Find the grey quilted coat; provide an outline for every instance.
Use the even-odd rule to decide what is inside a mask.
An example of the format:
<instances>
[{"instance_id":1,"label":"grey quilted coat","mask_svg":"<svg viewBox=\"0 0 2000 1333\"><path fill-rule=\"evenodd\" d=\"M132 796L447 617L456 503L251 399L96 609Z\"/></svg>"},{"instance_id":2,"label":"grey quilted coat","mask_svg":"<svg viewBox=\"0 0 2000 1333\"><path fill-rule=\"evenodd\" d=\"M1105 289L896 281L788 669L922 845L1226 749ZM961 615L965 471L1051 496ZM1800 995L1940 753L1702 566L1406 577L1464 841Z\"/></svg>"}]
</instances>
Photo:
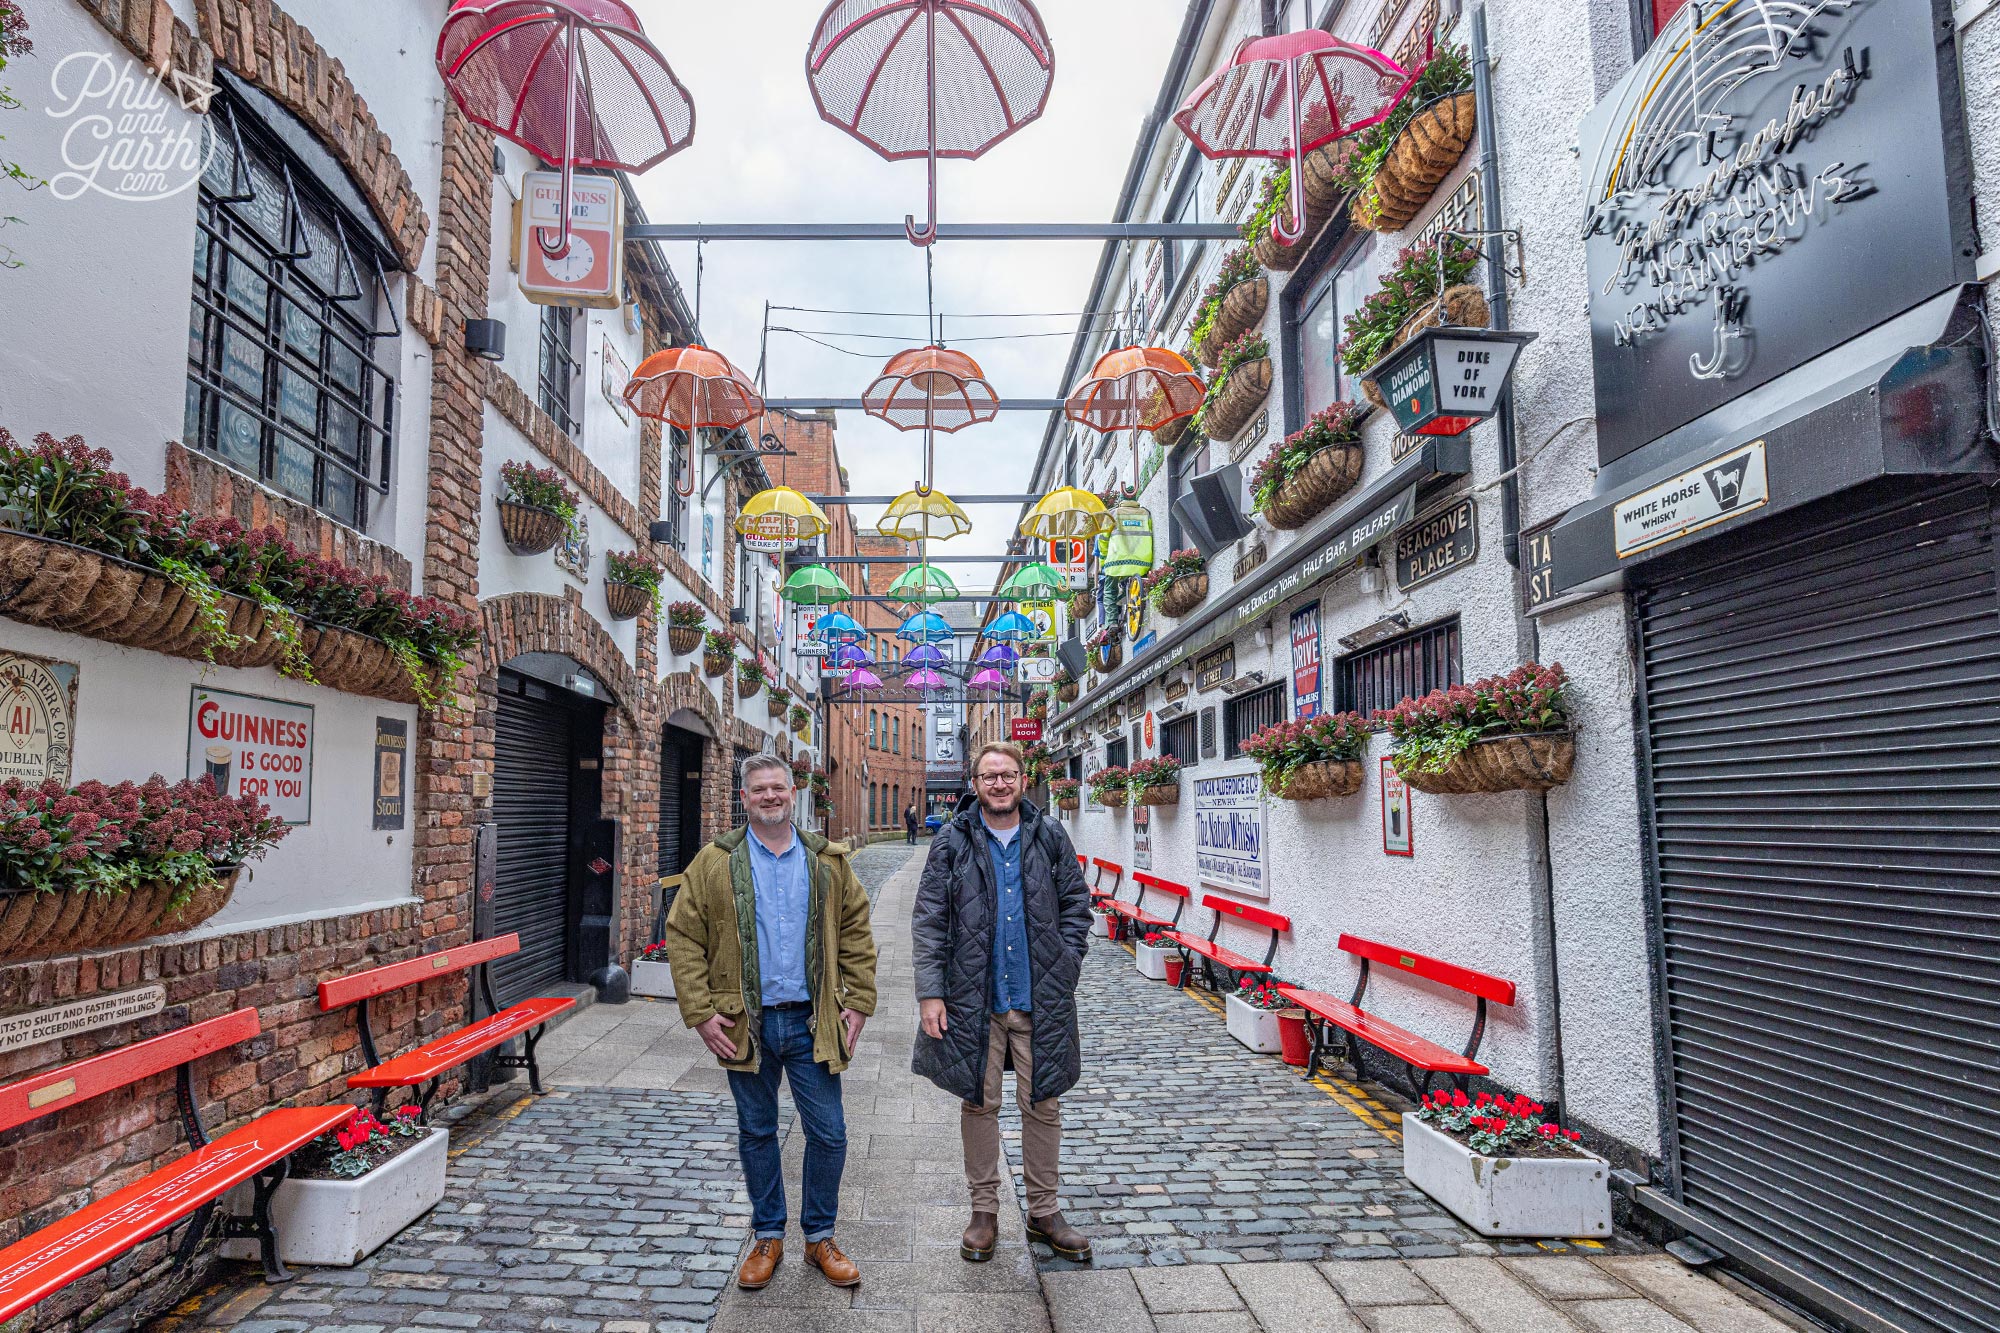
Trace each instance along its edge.
<instances>
[{"instance_id":1,"label":"grey quilted coat","mask_svg":"<svg viewBox=\"0 0 2000 1333\"><path fill-rule=\"evenodd\" d=\"M946 823L933 841L919 886L912 924L916 997L944 999L948 1029L941 1040L917 1032L911 1068L965 1101L979 1102L985 1082L991 1003L991 959L998 896L988 835L976 804ZM1089 939L1089 894L1065 830L1028 801L1022 801L1022 876L1030 952L1033 1078L1028 1100L1039 1101L1060 1095L1079 1079L1081 1058L1074 992Z\"/></svg>"}]
</instances>

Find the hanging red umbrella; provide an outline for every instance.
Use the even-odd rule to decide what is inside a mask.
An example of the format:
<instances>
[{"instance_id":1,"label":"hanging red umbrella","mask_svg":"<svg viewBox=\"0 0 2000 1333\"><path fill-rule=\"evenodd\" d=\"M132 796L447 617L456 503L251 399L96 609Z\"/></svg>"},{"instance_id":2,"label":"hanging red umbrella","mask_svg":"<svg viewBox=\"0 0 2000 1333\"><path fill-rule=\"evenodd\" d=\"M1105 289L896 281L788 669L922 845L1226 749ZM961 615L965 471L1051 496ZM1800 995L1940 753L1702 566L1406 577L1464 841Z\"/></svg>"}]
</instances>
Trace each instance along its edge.
<instances>
[{"instance_id":1,"label":"hanging red umbrella","mask_svg":"<svg viewBox=\"0 0 2000 1333\"><path fill-rule=\"evenodd\" d=\"M1042 20L1029 0L832 0L818 22L806 59L809 83L819 114L891 161L926 157L929 171L929 215L922 230L906 215L906 233L914 245L927 246L937 238L937 158L974 159L1042 113L1053 78L1053 50Z\"/></svg>"},{"instance_id":2,"label":"hanging red umbrella","mask_svg":"<svg viewBox=\"0 0 2000 1333\"><path fill-rule=\"evenodd\" d=\"M552 258L566 254L570 240L569 198L575 167L642 172L689 144L696 117L691 97L642 30L635 12L622 0L455 0L441 29L435 59L445 85L467 117L561 168L562 218L553 245L539 227L536 239Z\"/></svg>"},{"instance_id":3,"label":"hanging red umbrella","mask_svg":"<svg viewBox=\"0 0 2000 1333\"><path fill-rule=\"evenodd\" d=\"M1267 158L1288 160L1292 173L1288 218L1273 218L1271 235L1282 244L1292 245L1306 235L1300 180L1303 155L1327 143L1355 133L1383 119L1406 92L1415 75L1378 51L1341 41L1322 30L1312 29L1243 40L1228 65L1203 81L1172 118L1206 158Z\"/></svg>"},{"instance_id":4,"label":"hanging red umbrella","mask_svg":"<svg viewBox=\"0 0 2000 1333\"><path fill-rule=\"evenodd\" d=\"M763 413L764 402L750 379L724 356L700 345L664 349L643 359L621 394L640 415L690 431L700 428L732 429Z\"/></svg>"},{"instance_id":5,"label":"hanging red umbrella","mask_svg":"<svg viewBox=\"0 0 2000 1333\"><path fill-rule=\"evenodd\" d=\"M1104 433L1122 430L1152 430L1199 410L1205 393L1204 383L1182 356L1166 348L1132 346L1111 351L1098 359L1089 376L1073 390L1064 403L1065 417Z\"/></svg>"},{"instance_id":6,"label":"hanging red umbrella","mask_svg":"<svg viewBox=\"0 0 2000 1333\"><path fill-rule=\"evenodd\" d=\"M996 418L999 398L976 361L965 353L935 345L903 350L891 356L878 377L863 394L863 406L867 414L882 419L898 429L951 432Z\"/></svg>"}]
</instances>

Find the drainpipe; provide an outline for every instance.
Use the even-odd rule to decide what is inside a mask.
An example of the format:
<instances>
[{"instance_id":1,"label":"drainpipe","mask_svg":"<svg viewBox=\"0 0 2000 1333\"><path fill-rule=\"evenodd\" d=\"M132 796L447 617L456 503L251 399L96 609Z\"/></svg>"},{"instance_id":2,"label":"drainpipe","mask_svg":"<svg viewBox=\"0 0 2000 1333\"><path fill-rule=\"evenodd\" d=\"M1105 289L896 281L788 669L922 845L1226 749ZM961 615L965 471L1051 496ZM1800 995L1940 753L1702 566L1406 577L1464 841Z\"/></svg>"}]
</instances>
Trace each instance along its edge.
<instances>
[{"instance_id":1,"label":"drainpipe","mask_svg":"<svg viewBox=\"0 0 2000 1333\"><path fill-rule=\"evenodd\" d=\"M1469 43L1477 113L1482 201L1482 240L1487 248L1487 285L1494 329L1510 329L1510 305L1502 239L1497 235L1502 225L1494 107L1485 5L1480 3L1471 10ZM1551 1039L1548 1050L1552 1093L1546 1100L1561 1114L1566 1104L1560 975L1555 927L1555 909L1547 792L1542 792L1528 805L1528 837L1536 852L1534 913L1540 967L1549 980L1548 1011ZM1501 484L1504 556L1511 569L1519 570L1521 515L1513 392L1510 382L1495 417ZM1517 644L1530 660L1539 660L1539 633L1534 618L1517 611Z\"/></svg>"}]
</instances>

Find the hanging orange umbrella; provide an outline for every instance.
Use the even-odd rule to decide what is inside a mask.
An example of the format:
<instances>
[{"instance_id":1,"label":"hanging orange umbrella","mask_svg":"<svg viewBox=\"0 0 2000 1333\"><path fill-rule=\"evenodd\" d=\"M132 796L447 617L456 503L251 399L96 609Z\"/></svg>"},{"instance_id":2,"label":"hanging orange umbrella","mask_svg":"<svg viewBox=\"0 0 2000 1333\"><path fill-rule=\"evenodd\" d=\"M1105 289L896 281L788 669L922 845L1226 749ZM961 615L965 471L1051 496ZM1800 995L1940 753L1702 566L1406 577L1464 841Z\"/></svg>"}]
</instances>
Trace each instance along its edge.
<instances>
[{"instance_id":1,"label":"hanging orange umbrella","mask_svg":"<svg viewBox=\"0 0 2000 1333\"><path fill-rule=\"evenodd\" d=\"M695 345L665 349L644 358L623 391L623 397L641 416L663 421L687 431L702 428L734 429L763 413L765 404L751 380L720 353Z\"/></svg>"},{"instance_id":2,"label":"hanging orange umbrella","mask_svg":"<svg viewBox=\"0 0 2000 1333\"><path fill-rule=\"evenodd\" d=\"M904 431L921 429L951 433L975 423L993 420L998 412L998 397L974 359L962 352L934 345L897 352L887 361L882 372L863 394L864 411Z\"/></svg>"},{"instance_id":3,"label":"hanging orange umbrella","mask_svg":"<svg viewBox=\"0 0 2000 1333\"><path fill-rule=\"evenodd\" d=\"M1067 418L1105 433L1129 429L1153 430L1173 420L1190 415L1199 409L1206 391L1203 382L1184 358L1166 348L1133 346L1114 350L1100 357L1090 373L1066 398L1063 411Z\"/></svg>"}]
</instances>

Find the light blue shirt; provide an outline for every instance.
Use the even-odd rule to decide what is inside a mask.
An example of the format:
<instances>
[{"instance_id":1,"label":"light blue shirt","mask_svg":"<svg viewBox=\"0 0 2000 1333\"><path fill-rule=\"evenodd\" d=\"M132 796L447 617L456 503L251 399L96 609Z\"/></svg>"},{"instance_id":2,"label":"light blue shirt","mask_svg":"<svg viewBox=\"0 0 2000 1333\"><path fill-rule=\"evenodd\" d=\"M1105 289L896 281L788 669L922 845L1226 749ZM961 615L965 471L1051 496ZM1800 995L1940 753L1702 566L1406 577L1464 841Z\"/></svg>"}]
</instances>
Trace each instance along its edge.
<instances>
[{"instance_id":1,"label":"light blue shirt","mask_svg":"<svg viewBox=\"0 0 2000 1333\"><path fill-rule=\"evenodd\" d=\"M992 1010L996 1013L1032 1011L1032 984L1022 876L1020 825L1003 831L986 826L996 889L996 910L992 965Z\"/></svg>"},{"instance_id":2,"label":"light blue shirt","mask_svg":"<svg viewBox=\"0 0 2000 1333\"><path fill-rule=\"evenodd\" d=\"M755 901L755 931L761 982L761 1004L768 1005L810 1000L806 969L806 948L810 889L805 846L794 828L788 827L791 843L782 854L771 853L753 832L746 835Z\"/></svg>"}]
</instances>

